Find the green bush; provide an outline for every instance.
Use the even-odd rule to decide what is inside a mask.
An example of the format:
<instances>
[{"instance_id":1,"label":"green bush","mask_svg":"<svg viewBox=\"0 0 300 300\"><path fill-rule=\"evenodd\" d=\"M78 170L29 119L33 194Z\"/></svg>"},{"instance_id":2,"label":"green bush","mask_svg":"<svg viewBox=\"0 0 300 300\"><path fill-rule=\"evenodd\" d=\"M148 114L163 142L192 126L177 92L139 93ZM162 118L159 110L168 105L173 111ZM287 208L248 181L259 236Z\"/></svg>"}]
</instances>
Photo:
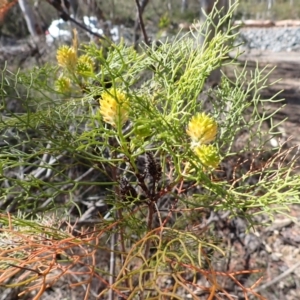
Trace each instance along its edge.
<instances>
[{"instance_id":1,"label":"green bush","mask_svg":"<svg viewBox=\"0 0 300 300\"><path fill-rule=\"evenodd\" d=\"M2 71L1 92L2 99L0 171L2 240L11 239L8 246L2 241L0 282L6 287L17 288L25 294L36 289L40 295L63 276L71 275L79 277L78 285L85 286L86 298L118 295L130 299L143 295L147 299L163 298L182 299L182 293L189 293L196 297L195 288L201 289L213 298L215 292L224 290L210 261L212 255L224 255L223 251L210 237L205 225L205 212L227 211L230 217L240 215L254 223L254 215L267 212L271 216L278 212L287 213L289 203L299 203L299 176L292 174L295 157L284 164L281 159L289 150L268 148L269 141L276 133L275 126L265 133L263 125L266 120L272 124L272 117L264 108L266 103L276 101L260 99L260 90L266 87L267 77L258 69L248 76L245 70L238 74L234 83L224 75L219 86L204 94L205 84L210 74L221 66L232 64L228 53L233 50L231 27L229 23L228 28L203 45L197 44L203 31L176 37L172 42L144 48L139 52L122 44L109 46L106 51L96 45L78 46L75 38L73 45L60 48L57 53L58 66L34 69L30 74L12 74L6 69ZM11 88L15 90L25 112L18 113L8 109L6 95ZM91 203L90 196L97 196L101 205L94 219L82 210L82 203ZM229 159L234 161L232 175L224 176L224 165ZM209 286L203 287L196 284L197 273L205 276ZM235 141L244 133L247 137L241 147L236 147ZM175 283L166 288L161 282L168 275ZM93 279L103 286L99 292L92 290ZM105 267L101 262L104 258L111 261ZM245 293L257 294L249 288Z\"/></svg>"}]
</instances>

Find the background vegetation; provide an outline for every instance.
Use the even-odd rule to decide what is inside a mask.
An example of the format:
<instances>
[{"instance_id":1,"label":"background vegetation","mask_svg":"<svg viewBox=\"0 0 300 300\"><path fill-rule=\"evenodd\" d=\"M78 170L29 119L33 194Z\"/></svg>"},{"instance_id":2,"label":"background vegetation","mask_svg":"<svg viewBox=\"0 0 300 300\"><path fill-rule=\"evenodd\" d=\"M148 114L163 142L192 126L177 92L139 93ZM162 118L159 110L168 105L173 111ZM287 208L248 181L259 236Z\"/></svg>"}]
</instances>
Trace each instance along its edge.
<instances>
[{"instance_id":1,"label":"background vegetation","mask_svg":"<svg viewBox=\"0 0 300 300\"><path fill-rule=\"evenodd\" d=\"M256 0L252 1L244 0L239 0L240 4L235 14L237 18L250 19L270 19L274 20L291 19L298 19L300 16L300 0L295 0L291 1L281 0L271 1L273 0ZM154 0L149 2L146 10L144 16L146 24L150 27L157 27L163 17L167 16L171 22L170 25L176 26L180 23L185 22L191 23L199 18L201 14L201 9L199 4L199 0L189 0L187 8L182 10L182 0ZM104 1L94 0L98 9L91 11L84 1L79 1L79 15L98 15L98 17L104 17L108 20L111 20L113 24L123 24L126 26L133 26L136 15L135 1L120 1L116 0ZM14 5L0 22L0 35L8 35L15 38L24 38L28 34L27 27L20 9L18 5ZM47 1L41 0L35 8L35 13L41 20L46 28L49 26L52 20L59 18L57 12Z\"/></svg>"}]
</instances>

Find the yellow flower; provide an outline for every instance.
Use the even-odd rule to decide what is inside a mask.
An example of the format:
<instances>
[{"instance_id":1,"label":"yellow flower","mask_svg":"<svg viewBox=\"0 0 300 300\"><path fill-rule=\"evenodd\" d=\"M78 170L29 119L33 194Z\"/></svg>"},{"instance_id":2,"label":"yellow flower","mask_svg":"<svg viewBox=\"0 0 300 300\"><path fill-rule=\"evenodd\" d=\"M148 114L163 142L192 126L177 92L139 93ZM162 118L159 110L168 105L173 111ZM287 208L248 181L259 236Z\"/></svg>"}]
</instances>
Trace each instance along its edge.
<instances>
[{"instance_id":1,"label":"yellow flower","mask_svg":"<svg viewBox=\"0 0 300 300\"><path fill-rule=\"evenodd\" d=\"M188 125L187 134L191 137L192 141L192 146L198 146L196 145L206 144L214 140L216 136L217 132L217 124L215 120L204 113L198 113L197 115L193 116Z\"/></svg>"},{"instance_id":2,"label":"yellow flower","mask_svg":"<svg viewBox=\"0 0 300 300\"><path fill-rule=\"evenodd\" d=\"M215 168L219 165L220 161L220 157L217 149L212 145L202 145L198 146L193 149L195 153L199 158L201 162L204 166L209 167Z\"/></svg>"},{"instance_id":3,"label":"yellow flower","mask_svg":"<svg viewBox=\"0 0 300 300\"><path fill-rule=\"evenodd\" d=\"M76 72L81 75L83 76L87 76L93 73L94 65L93 61L91 57L87 55L81 55L78 59L76 67Z\"/></svg>"},{"instance_id":4,"label":"yellow flower","mask_svg":"<svg viewBox=\"0 0 300 300\"><path fill-rule=\"evenodd\" d=\"M111 89L109 91L105 92L101 95L100 104L100 113L102 116L105 122L115 127L119 124L123 124L127 121L128 117L128 111L129 107L128 104L128 100L125 94L117 90Z\"/></svg>"},{"instance_id":5,"label":"yellow flower","mask_svg":"<svg viewBox=\"0 0 300 300\"><path fill-rule=\"evenodd\" d=\"M71 83L70 79L62 75L56 80L55 84L55 88L58 92L65 93L69 92L70 91Z\"/></svg>"},{"instance_id":6,"label":"yellow flower","mask_svg":"<svg viewBox=\"0 0 300 300\"><path fill-rule=\"evenodd\" d=\"M57 50L57 54L56 56L58 63L59 66L66 68L71 69L71 70L75 68L77 61L77 54L76 50L72 47L71 47L64 45Z\"/></svg>"}]
</instances>

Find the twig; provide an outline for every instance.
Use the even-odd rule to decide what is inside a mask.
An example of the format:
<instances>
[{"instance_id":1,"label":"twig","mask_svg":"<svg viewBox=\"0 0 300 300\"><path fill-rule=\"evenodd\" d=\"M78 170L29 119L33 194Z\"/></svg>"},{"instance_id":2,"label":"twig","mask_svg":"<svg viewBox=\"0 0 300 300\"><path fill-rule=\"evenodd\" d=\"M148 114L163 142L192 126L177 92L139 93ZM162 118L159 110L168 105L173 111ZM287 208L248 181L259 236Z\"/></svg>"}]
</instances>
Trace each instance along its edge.
<instances>
[{"instance_id":1,"label":"twig","mask_svg":"<svg viewBox=\"0 0 300 300\"><path fill-rule=\"evenodd\" d=\"M107 41L109 41L107 38L102 35L98 34L98 33L93 31L79 22L68 14L64 9L62 6L60 1L52 0L47 0L47 2L55 8L59 13L61 18L65 21L70 21L72 22L79 27L91 34L99 38L100 39Z\"/></svg>"},{"instance_id":2,"label":"twig","mask_svg":"<svg viewBox=\"0 0 300 300\"><path fill-rule=\"evenodd\" d=\"M207 228L208 228L208 226L215 222L226 219L230 215L230 211L225 211L221 216L217 213L213 211L212 211L210 215L210 216L205 223L206 224L200 224L193 227L193 231L197 231L199 230L201 231Z\"/></svg>"},{"instance_id":3,"label":"twig","mask_svg":"<svg viewBox=\"0 0 300 300\"><path fill-rule=\"evenodd\" d=\"M142 16L145 8L149 1L150 0L143 0L141 4L140 4L139 0L135 0L137 7L137 15L135 23L134 32L134 45L136 48L137 44L137 32L139 25L141 29L143 34L145 43L148 45L149 43L149 39L146 32L144 22Z\"/></svg>"},{"instance_id":4,"label":"twig","mask_svg":"<svg viewBox=\"0 0 300 300\"><path fill-rule=\"evenodd\" d=\"M94 169L93 167L92 167L88 169L85 173L78 177L72 182L69 183L65 185L60 188L61 191L65 190L70 187L77 182L78 182L88 175L95 170ZM44 208L45 207L52 201L53 201L53 197L48 198L43 204L42 204L40 208Z\"/></svg>"},{"instance_id":5,"label":"twig","mask_svg":"<svg viewBox=\"0 0 300 300\"><path fill-rule=\"evenodd\" d=\"M41 272L37 271L37 270L22 266L14 265L16 264L7 263L7 265L12 267L22 269L20 270L25 270L35 273L40 276L43 275Z\"/></svg>"},{"instance_id":6,"label":"twig","mask_svg":"<svg viewBox=\"0 0 300 300\"><path fill-rule=\"evenodd\" d=\"M113 233L110 240L110 270L109 285L112 286L115 282L115 271L116 267L115 254L116 234L117 233ZM111 287L109 290L108 300L114 300L114 291Z\"/></svg>"},{"instance_id":7,"label":"twig","mask_svg":"<svg viewBox=\"0 0 300 300\"><path fill-rule=\"evenodd\" d=\"M53 165L56 162L66 154L66 152L56 157L53 157L53 156L49 158L50 155L47 151L43 156L41 160L38 168L31 172L31 173L28 177L29 179L32 175L35 178L40 178L40 177L45 170L46 172L46 174L43 179L44 181L44 179L49 177L51 173L51 169L47 169L47 167ZM51 143L48 143L46 147L46 149L50 149L51 147ZM49 159L49 162L46 161ZM45 166L46 164L47 166L46 168Z\"/></svg>"},{"instance_id":8,"label":"twig","mask_svg":"<svg viewBox=\"0 0 300 300\"><path fill-rule=\"evenodd\" d=\"M300 267L300 260L299 262L295 264L295 265L291 267L287 270L269 282L262 285L253 291L258 292L262 292L260 291L264 290L280 281L287 276L292 273L299 267Z\"/></svg>"},{"instance_id":9,"label":"twig","mask_svg":"<svg viewBox=\"0 0 300 300\"><path fill-rule=\"evenodd\" d=\"M125 246L125 242L123 227L121 226L118 232L112 232L111 238L110 253L110 272L109 283L111 287L115 283L116 273L115 275L116 269L116 243L118 239L119 239L121 250L124 254L126 251ZM112 170L112 178L113 182L118 182L118 171L117 167L113 167ZM123 219L122 208L120 208L115 211L115 218L120 220ZM114 295L114 290L111 288L109 291L108 299L110 300L114 300L115 299ZM115 194L117 198L120 198L120 190L118 185L116 185L114 189L115 190ZM110 146L115 147L117 142L114 138L111 142ZM123 254L121 254L121 260L122 266L124 263ZM112 153L112 158L116 160L116 153ZM125 280L127 287L129 287L129 283L128 279ZM125 272L126 274L126 269Z\"/></svg>"}]
</instances>

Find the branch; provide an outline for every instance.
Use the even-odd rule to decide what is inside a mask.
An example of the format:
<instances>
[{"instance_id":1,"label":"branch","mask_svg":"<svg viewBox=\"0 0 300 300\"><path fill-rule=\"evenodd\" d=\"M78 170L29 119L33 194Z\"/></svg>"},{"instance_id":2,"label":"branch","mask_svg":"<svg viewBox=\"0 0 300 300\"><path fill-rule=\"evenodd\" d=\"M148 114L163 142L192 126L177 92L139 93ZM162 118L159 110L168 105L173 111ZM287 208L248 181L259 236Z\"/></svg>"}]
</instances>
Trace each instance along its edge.
<instances>
[{"instance_id":1,"label":"branch","mask_svg":"<svg viewBox=\"0 0 300 300\"><path fill-rule=\"evenodd\" d=\"M142 0L142 3L140 4L139 0L135 0L137 7L137 14L135 26L134 31L134 44L136 47L137 39L137 32L136 34L139 24L142 31L144 38L145 43L148 45L149 43L149 39L146 32L145 27L142 16L145 8L147 5L149 1L150 0Z\"/></svg>"},{"instance_id":2,"label":"branch","mask_svg":"<svg viewBox=\"0 0 300 300\"><path fill-rule=\"evenodd\" d=\"M103 40L108 41L108 40L105 36L101 35L96 32L94 32L90 29L82 24L72 17L66 12L61 4L60 0L46 0L49 4L53 6L59 13L60 17L65 21L70 21L87 32Z\"/></svg>"},{"instance_id":3,"label":"branch","mask_svg":"<svg viewBox=\"0 0 300 300\"><path fill-rule=\"evenodd\" d=\"M262 285L253 291L257 292L260 292L266 289L280 281L292 273L299 267L300 267L300 262L297 262L296 264L292 266L284 272L279 275L269 282L266 283Z\"/></svg>"}]
</instances>

